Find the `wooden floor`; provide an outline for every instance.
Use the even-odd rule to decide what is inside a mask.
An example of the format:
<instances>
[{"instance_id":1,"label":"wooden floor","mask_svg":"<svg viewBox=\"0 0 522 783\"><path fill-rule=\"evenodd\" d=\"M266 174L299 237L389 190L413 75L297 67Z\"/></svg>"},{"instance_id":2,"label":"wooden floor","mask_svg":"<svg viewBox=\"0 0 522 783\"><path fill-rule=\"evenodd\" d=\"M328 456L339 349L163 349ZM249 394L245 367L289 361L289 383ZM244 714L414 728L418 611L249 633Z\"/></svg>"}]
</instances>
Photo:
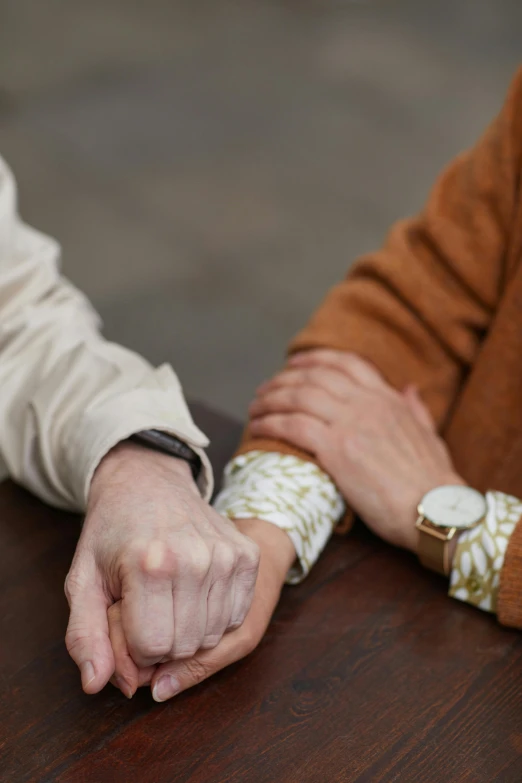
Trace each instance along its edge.
<instances>
[{"instance_id":1,"label":"wooden floor","mask_svg":"<svg viewBox=\"0 0 522 783\"><path fill-rule=\"evenodd\" d=\"M91 295L103 314L109 335L141 350L154 361L170 360L177 366L190 395L241 415L255 384L278 366L284 345L323 294L359 253L377 245L392 220L419 207L437 170L454 153L473 142L498 107L519 57L522 4L517 0L317 0L255 1L189 0L0 0L0 152L10 161L20 181L22 210L29 220L63 240L67 274Z\"/></svg>"}]
</instances>

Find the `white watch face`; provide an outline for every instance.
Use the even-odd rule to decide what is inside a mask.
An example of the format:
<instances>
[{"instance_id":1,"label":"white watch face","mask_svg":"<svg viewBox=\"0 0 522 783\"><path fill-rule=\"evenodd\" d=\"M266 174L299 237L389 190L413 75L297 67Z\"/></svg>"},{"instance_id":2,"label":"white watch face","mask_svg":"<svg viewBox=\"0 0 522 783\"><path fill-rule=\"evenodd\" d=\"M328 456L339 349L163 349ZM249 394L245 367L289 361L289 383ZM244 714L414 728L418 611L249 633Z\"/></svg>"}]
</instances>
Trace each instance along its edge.
<instances>
[{"instance_id":1,"label":"white watch face","mask_svg":"<svg viewBox=\"0 0 522 783\"><path fill-rule=\"evenodd\" d=\"M420 514L424 516L432 523L443 527L454 527L460 529L470 528L483 518L486 512L486 503L483 495L470 487L454 485L436 487L424 496L418 509Z\"/></svg>"}]
</instances>

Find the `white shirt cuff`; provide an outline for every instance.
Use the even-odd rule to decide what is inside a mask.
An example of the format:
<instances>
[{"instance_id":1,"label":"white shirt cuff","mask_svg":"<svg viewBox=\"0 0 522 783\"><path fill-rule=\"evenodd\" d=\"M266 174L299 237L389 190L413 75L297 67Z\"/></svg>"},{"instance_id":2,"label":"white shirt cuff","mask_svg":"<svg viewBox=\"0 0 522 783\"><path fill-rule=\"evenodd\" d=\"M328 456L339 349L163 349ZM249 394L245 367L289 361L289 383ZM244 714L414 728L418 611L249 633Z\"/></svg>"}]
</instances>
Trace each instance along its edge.
<instances>
[{"instance_id":1,"label":"white shirt cuff","mask_svg":"<svg viewBox=\"0 0 522 783\"><path fill-rule=\"evenodd\" d=\"M195 425L189 412L178 384L171 382L172 370L165 365L152 373L151 384L157 388L149 388L144 384L139 388L122 392L85 411L81 417L76 417L70 428L64 447L66 462L69 467L69 481L81 510L85 510L92 477L101 460L118 443L143 430L156 429L173 435L191 447L201 459L202 467L198 481L198 486L204 499L209 501L213 490L213 471L204 449L208 444L208 439Z\"/></svg>"},{"instance_id":2,"label":"white shirt cuff","mask_svg":"<svg viewBox=\"0 0 522 783\"><path fill-rule=\"evenodd\" d=\"M223 488L213 504L218 512L232 519L256 518L273 523L288 534L296 550L297 560L287 576L287 583L298 583L306 576L319 557L344 509L342 497L329 477L316 465L291 455L253 451L234 458L225 469Z\"/></svg>"},{"instance_id":3,"label":"white shirt cuff","mask_svg":"<svg viewBox=\"0 0 522 783\"><path fill-rule=\"evenodd\" d=\"M477 526L460 534L454 558L450 581L449 596L473 605L485 611L496 612L500 577L510 537L522 516L522 501L503 492L490 492L486 493L487 511L485 519Z\"/></svg>"}]
</instances>

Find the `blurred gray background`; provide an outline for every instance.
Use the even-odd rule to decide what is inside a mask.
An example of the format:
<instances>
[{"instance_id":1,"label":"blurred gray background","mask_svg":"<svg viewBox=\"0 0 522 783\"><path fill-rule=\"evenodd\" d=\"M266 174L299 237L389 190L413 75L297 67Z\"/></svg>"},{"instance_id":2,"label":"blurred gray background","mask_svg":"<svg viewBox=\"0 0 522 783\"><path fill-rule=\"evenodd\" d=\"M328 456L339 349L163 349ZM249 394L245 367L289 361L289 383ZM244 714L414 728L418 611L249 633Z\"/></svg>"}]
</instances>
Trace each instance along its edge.
<instances>
[{"instance_id":1,"label":"blurred gray background","mask_svg":"<svg viewBox=\"0 0 522 783\"><path fill-rule=\"evenodd\" d=\"M258 0L179 0L0 0L0 150L18 177L24 218L62 241L66 274L91 297L104 319L108 336L144 353L152 362L172 361L188 394L242 417L255 385L279 367L286 342L357 255L378 245L391 221L418 208L442 163L475 140L500 105L521 52L522 4L519 0Z\"/></svg>"}]
</instances>

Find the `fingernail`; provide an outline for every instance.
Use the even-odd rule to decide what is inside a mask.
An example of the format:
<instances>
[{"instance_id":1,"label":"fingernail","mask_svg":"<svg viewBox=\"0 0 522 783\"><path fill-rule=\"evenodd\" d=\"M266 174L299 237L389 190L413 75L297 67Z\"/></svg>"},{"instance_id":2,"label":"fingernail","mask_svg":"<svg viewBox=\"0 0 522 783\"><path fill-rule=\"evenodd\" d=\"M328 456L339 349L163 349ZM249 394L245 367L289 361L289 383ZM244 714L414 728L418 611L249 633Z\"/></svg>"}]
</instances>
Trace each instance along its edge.
<instances>
[{"instance_id":1,"label":"fingernail","mask_svg":"<svg viewBox=\"0 0 522 783\"><path fill-rule=\"evenodd\" d=\"M119 677L115 676L113 679L115 686L120 689L120 690L128 699L132 699L133 696L133 692L129 684L123 679Z\"/></svg>"},{"instance_id":2,"label":"fingernail","mask_svg":"<svg viewBox=\"0 0 522 783\"><path fill-rule=\"evenodd\" d=\"M163 702L171 698L180 692L181 688L177 679L171 675L163 675L155 685L152 693L153 699L157 702Z\"/></svg>"},{"instance_id":3,"label":"fingernail","mask_svg":"<svg viewBox=\"0 0 522 783\"><path fill-rule=\"evenodd\" d=\"M82 687L85 689L95 678L95 671L93 665L90 661L87 661L82 664L80 668L81 673Z\"/></svg>"}]
</instances>

